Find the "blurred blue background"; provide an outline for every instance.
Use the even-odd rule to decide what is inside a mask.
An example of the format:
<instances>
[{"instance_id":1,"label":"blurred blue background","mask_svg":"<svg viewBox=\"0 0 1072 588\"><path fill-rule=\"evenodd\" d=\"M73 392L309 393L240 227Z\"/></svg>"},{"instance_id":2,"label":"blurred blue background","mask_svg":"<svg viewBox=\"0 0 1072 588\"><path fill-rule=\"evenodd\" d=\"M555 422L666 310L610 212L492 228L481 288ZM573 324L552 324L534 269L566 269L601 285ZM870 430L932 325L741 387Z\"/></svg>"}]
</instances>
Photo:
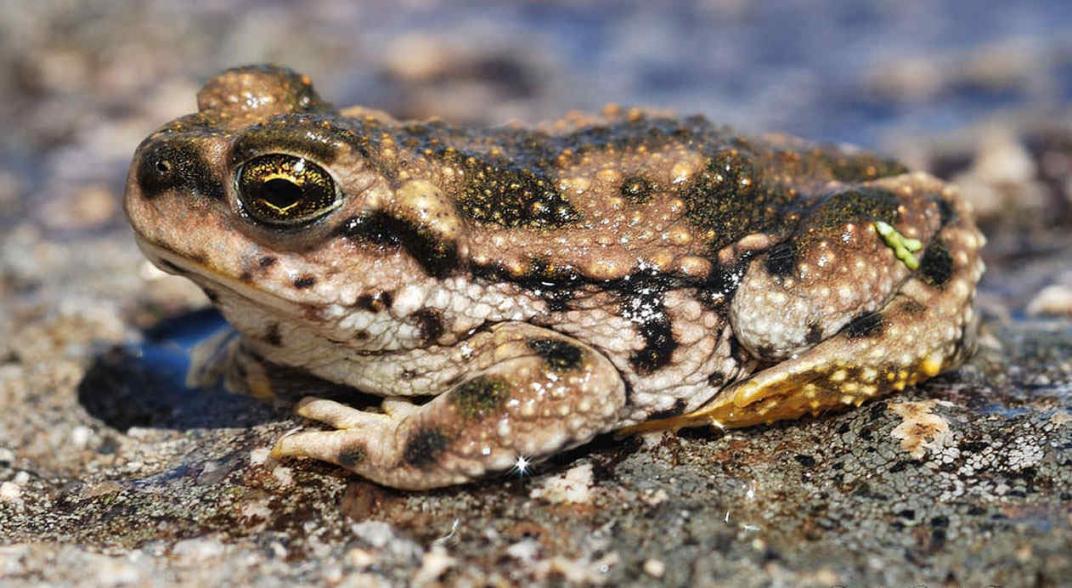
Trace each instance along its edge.
<instances>
[{"instance_id":1,"label":"blurred blue background","mask_svg":"<svg viewBox=\"0 0 1072 588\"><path fill-rule=\"evenodd\" d=\"M129 155L139 140L158 124L192 109L198 84L223 67L254 62L276 61L311 75L324 97L339 104L364 104L404 117L438 116L458 122L534 121L558 116L569 109L596 110L609 101L702 114L748 131L783 131L821 140L853 142L882 150L904 136L951 132L1007 113L1061 113L1072 100L1072 5L1066 0L1003 2L988 0L781 0L766 2L731 0L528 2L448 2L437 0L266 2L218 0L123 2L117 1L1 1L0 11L0 167L0 221L28 213L25 200L95 187L117 199Z\"/></svg>"}]
</instances>

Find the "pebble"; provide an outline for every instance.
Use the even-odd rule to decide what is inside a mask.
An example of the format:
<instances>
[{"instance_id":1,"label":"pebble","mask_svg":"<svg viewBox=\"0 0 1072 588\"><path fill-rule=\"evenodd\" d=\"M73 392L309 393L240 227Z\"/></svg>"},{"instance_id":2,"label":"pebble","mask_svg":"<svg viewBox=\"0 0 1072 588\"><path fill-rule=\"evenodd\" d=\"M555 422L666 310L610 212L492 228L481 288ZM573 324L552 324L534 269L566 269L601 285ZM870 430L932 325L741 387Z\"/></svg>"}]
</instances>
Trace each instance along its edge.
<instances>
[{"instance_id":1,"label":"pebble","mask_svg":"<svg viewBox=\"0 0 1072 588\"><path fill-rule=\"evenodd\" d=\"M280 542L276 541L270 544L269 548L271 551L274 558L280 560L285 560L288 554L287 550Z\"/></svg>"},{"instance_id":2,"label":"pebble","mask_svg":"<svg viewBox=\"0 0 1072 588\"><path fill-rule=\"evenodd\" d=\"M267 447L253 449L250 453L250 463L255 466L263 464L269 460L271 449Z\"/></svg>"},{"instance_id":3,"label":"pebble","mask_svg":"<svg viewBox=\"0 0 1072 588\"><path fill-rule=\"evenodd\" d=\"M649 506L656 506L668 500L669 496L667 492L664 489L660 488L654 491L649 490L640 496L640 499Z\"/></svg>"},{"instance_id":4,"label":"pebble","mask_svg":"<svg viewBox=\"0 0 1072 588\"><path fill-rule=\"evenodd\" d=\"M416 586L428 585L437 580L448 570L457 564L457 560L449 555L444 547L440 545L435 545L432 549L425 553L422 558L421 565L413 578L413 584Z\"/></svg>"},{"instance_id":5,"label":"pebble","mask_svg":"<svg viewBox=\"0 0 1072 588\"><path fill-rule=\"evenodd\" d=\"M282 485L287 486L293 484L293 477L291 468L283 466L278 466L273 470L272 474Z\"/></svg>"},{"instance_id":6,"label":"pebble","mask_svg":"<svg viewBox=\"0 0 1072 588\"><path fill-rule=\"evenodd\" d=\"M388 544L394 537L394 532L391 526L387 523L379 521L366 521L352 525L351 531L359 538L373 547L378 548L382 548Z\"/></svg>"},{"instance_id":7,"label":"pebble","mask_svg":"<svg viewBox=\"0 0 1072 588\"><path fill-rule=\"evenodd\" d=\"M1026 309L1028 314L1032 316L1038 316L1042 315L1072 317L1072 286L1063 284L1055 284L1044 288L1031 300Z\"/></svg>"},{"instance_id":8,"label":"pebble","mask_svg":"<svg viewBox=\"0 0 1072 588\"><path fill-rule=\"evenodd\" d=\"M373 553L367 550L359 548L353 548L348 551L346 558L349 564L358 570L363 570L368 568L377 563L378 559Z\"/></svg>"},{"instance_id":9,"label":"pebble","mask_svg":"<svg viewBox=\"0 0 1072 588\"><path fill-rule=\"evenodd\" d=\"M591 464L585 463L574 467L560 475L547 478L540 486L533 489L530 493L530 498L541 498L547 502L560 504L565 503L583 504L591 502L593 495L592 489L593 481L593 470Z\"/></svg>"},{"instance_id":10,"label":"pebble","mask_svg":"<svg viewBox=\"0 0 1072 588\"><path fill-rule=\"evenodd\" d=\"M213 485L219 483L226 477L231 468L224 467L219 461L207 461L203 463L201 472L197 477L197 483Z\"/></svg>"},{"instance_id":11,"label":"pebble","mask_svg":"<svg viewBox=\"0 0 1072 588\"><path fill-rule=\"evenodd\" d=\"M353 534L370 546L377 549L394 558L407 561L417 561L423 556L423 550L414 542L408 539L398 537L390 524L380 521L364 521L350 526Z\"/></svg>"},{"instance_id":12,"label":"pebble","mask_svg":"<svg viewBox=\"0 0 1072 588\"><path fill-rule=\"evenodd\" d=\"M201 562L217 558L223 554L225 550L225 546L218 541L207 538L192 538L177 542L172 549L172 554L185 560L192 562Z\"/></svg>"},{"instance_id":13,"label":"pebble","mask_svg":"<svg viewBox=\"0 0 1072 588\"><path fill-rule=\"evenodd\" d=\"M541 548L541 544L536 539L526 538L507 547L505 551L507 555L515 559L526 562L530 562L535 560Z\"/></svg>"},{"instance_id":14,"label":"pebble","mask_svg":"<svg viewBox=\"0 0 1072 588\"><path fill-rule=\"evenodd\" d=\"M1034 178L1037 171L1035 161L1024 145L1019 142L1015 136L1006 130L995 130L985 133L980 143L974 163L975 171L981 178L990 183L1021 183L1029 181Z\"/></svg>"},{"instance_id":15,"label":"pebble","mask_svg":"<svg viewBox=\"0 0 1072 588\"><path fill-rule=\"evenodd\" d=\"M86 449L93 434L92 428L80 425L73 428L71 432L70 439L71 445L77 449Z\"/></svg>"},{"instance_id":16,"label":"pebble","mask_svg":"<svg viewBox=\"0 0 1072 588\"><path fill-rule=\"evenodd\" d=\"M257 500L243 505L241 510L242 516L251 519L255 519L270 520L272 513L272 511L267 500Z\"/></svg>"},{"instance_id":17,"label":"pebble","mask_svg":"<svg viewBox=\"0 0 1072 588\"><path fill-rule=\"evenodd\" d=\"M22 491L19 485L11 481L6 481L0 484L0 501L13 504L18 504L22 502L21 497Z\"/></svg>"},{"instance_id":18,"label":"pebble","mask_svg":"<svg viewBox=\"0 0 1072 588\"><path fill-rule=\"evenodd\" d=\"M643 565L643 572L654 578L662 578L665 573L665 564L661 561L657 559L647 559Z\"/></svg>"},{"instance_id":19,"label":"pebble","mask_svg":"<svg viewBox=\"0 0 1072 588\"><path fill-rule=\"evenodd\" d=\"M96 566L96 580L95 585L100 586L114 586L137 585L140 579L140 575L137 568L117 558L108 557L102 558Z\"/></svg>"}]
</instances>

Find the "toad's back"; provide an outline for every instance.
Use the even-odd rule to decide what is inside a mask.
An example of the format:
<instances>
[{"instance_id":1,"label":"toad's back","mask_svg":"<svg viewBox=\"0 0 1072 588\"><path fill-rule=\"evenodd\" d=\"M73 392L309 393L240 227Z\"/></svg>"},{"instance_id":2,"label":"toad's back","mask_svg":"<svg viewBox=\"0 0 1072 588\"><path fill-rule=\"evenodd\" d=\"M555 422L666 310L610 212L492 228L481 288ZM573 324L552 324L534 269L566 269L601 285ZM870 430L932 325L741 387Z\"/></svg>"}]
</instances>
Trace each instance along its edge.
<instances>
[{"instance_id":1,"label":"toad's back","mask_svg":"<svg viewBox=\"0 0 1072 588\"><path fill-rule=\"evenodd\" d=\"M465 237L475 255L474 266L492 260L516 273L535 259L551 257L593 279L621 278L631 272L638 258L658 267L696 274L724 248L751 234L764 234L779 242L795 231L803 213L818 202L864 183L908 171L898 163L869 154L819 146L783 136L744 138L701 117L680 118L648 115L609 107L601 118L571 117L540 130L521 128L476 129L453 127L440 122L398 123L380 115L358 111L349 119L333 118L332 123L351 130L357 146L382 175L399 184L416 179L426 180L445 193L468 228ZM274 123L291 128L300 117Z\"/></svg>"}]
</instances>

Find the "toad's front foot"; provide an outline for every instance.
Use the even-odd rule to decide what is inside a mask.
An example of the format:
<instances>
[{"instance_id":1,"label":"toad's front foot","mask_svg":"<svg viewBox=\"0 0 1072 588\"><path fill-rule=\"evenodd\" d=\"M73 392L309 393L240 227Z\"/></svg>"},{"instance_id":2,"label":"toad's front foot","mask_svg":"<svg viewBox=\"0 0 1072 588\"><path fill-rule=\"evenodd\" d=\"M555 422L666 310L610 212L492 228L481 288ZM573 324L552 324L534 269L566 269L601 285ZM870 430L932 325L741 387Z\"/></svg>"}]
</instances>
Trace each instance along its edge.
<instances>
[{"instance_id":1,"label":"toad's front foot","mask_svg":"<svg viewBox=\"0 0 1072 588\"><path fill-rule=\"evenodd\" d=\"M600 353L568 337L530 325L506 323L476 336L466 344L473 348L471 377L426 404L417 405L397 400L384 401L384 414L360 411L331 400L305 398L296 409L301 416L326 423L337 430L298 433L282 438L273 449L274 456L304 456L335 463L377 482L404 489L424 489L466 482L490 472L508 470L522 458L537 461L615 427L625 400L625 387L615 367Z\"/></svg>"}]
</instances>

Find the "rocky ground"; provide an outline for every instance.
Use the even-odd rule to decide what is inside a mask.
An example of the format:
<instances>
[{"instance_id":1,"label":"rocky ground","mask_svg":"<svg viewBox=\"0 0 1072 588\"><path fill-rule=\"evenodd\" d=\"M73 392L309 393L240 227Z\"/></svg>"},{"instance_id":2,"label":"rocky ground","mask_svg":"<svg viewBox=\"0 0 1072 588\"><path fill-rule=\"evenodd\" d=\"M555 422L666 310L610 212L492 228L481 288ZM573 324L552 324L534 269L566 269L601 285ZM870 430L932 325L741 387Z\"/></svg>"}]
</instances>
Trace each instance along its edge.
<instances>
[{"instance_id":1,"label":"rocky ground","mask_svg":"<svg viewBox=\"0 0 1072 588\"><path fill-rule=\"evenodd\" d=\"M300 9L235 1L194 3L41 2L4 8L0 38L0 324L0 585L326 584L335 586L563 584L745 586L796 585L1059 586L1072 576L1072 120L1072 47L1065 41L1072 14L1060 3L1024 2L1018 19L1002 19L979 10L959 29L965 3L951 0L917 5L813 3L676 2L673 10L617 6L604 2L451 8L434 1L363 4L321 1ZM435 114L462 121L532 120L613 100L695 111L751 129L785 130L882 148L965 187L990 238L979 304L984 321L980 354L966 367L907 392L841 415L734 432L700 430L620 440L607 437L542 465L533 473L428 493L403 493L378 487L323 464L269 459L267 450L281 434L302 423L280 407L221 392L185 390L181 383L188 345L218 325L199 290L150 268L135 248L120 209L122 179L132 147L154 126L192 108L198 82L221 67L265 59L307 70L330 99L359 101L409 117Z\"/></svg>"}]
</instances>

